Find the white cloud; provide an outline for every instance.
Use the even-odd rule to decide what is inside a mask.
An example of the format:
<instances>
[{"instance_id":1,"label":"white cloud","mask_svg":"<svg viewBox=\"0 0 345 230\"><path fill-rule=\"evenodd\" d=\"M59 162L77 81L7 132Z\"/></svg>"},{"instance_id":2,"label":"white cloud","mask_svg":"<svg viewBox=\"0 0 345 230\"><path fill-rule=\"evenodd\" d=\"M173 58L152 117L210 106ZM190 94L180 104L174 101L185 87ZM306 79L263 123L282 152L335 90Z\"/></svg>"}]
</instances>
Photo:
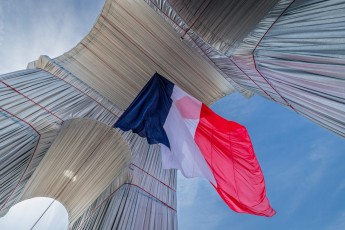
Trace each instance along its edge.
<instances>
[{"instance_id":1,"label":"white cloud","mask_svg":"<svg viewBox=\"0 0 345 230\"><path fill-rule=\"evenodd\" d=\"M331 173L332 167L342 153L337 148L331 149L329 147L334 145L332 139L322 138L318 138L310 142L310 146L305 153L297 159L293 166L290 166L288 170L281 172L286 176L281 178L286 181L285 186L290 187L288 186L294 185L295 187L292 193L288 194L291 196L286 212L286 220L290 218L294 213L297 210L304 205L308 197L311 197L319 188L320 184L324 183L325 178L329 178L326 175ZM338 186L337 190L341 190L345 185L345 180L344 183Z\"/></svg>"},{"instance_id":2,"label":"white cloud","mask_svg":"<svg viewBox=\"0 0 345 230\"><path fill-rule=\"evenodd\" d=\"M296 188L293 194L292 198L289 203L289 206L285 212L287 214L286 218L288 219L300 206L303 206L306 199L309 195L309 194L315 190L324 174L325 168L326 167L322 165L313 170L312 172L305 175L303 175L303 172L299 174L298 175L303 178L300 182L299 184L300 186ZM303 167L303 165L300 166Z\"/></svg>"},{"instance_id":3,"label":"white cloud","mask_svg":"<svg viewBox=\"0 0 345 230\"><path fill-rule=\"evenodd\" d=\"M40 55L47 55L52 58L59 56L71 49L89 32L92 27L94 21L99 12L98 8L94 13L89 15L88 23L85 23L85 18L76 12L77 8L72 6L77 1L37 1L27 0L21 1L15 0L5 2L2 7L2 13L0 10L0 74L6 73L18 70L25 69L28 63L32 61L37 60ZM1 21L4 28L1 36ZM4 38L1 44L1 37Z\"/></svg>"}]
</instances>

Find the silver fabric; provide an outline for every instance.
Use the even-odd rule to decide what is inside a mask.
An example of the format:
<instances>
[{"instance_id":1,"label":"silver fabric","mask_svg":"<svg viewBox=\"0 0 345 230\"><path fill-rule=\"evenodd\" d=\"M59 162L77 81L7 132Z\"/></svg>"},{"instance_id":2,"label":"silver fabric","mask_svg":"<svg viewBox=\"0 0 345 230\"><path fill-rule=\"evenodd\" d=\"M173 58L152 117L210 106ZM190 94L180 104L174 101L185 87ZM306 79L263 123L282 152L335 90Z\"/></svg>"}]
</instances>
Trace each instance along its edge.
<instances>
[{"instance_id":1,"label":"silver fabric","mask_svg":"<svg viewBox=\"0 0 345 230\"><path fill-rule=\"evenodd\" d=\"M345 137L345 76L345 39L345 0L318 1L314 0L244 1L213 1L145 0L119 1L107 0L99 18L89 34L72 50L53 60L43 56L28 65L29 69L0 76L0 199L0 216L5 214L9 208L20 200L24 188L53 142L65 120L80 118L92 119L111 126L155 71L160 72L201 100L208 104L236 90L248 97L256 93L285 106L340 135ZM89 208L71 223L70 229L142 229L177 229L176 204L176 172L172 170L162 170L159 159L160 151L158 146L149 147L146 141L129 133L122 133L129 144L133 159L125 172L127 180L121 184L115 179L92 203Z\"/></svg>"},{"instance_id":2,"label":"silver fabric","mask_svg":"<svg viewBox=\"0 0 345 230\"><path fill-rule=\"evenodd\" d=\"M251 0L247 1L235 0L228 1L220 0L192 0L188 1L180 0L167 0L176 13L185 21L188 26L188 29L192 30L204 39L203 40L221 53L231 57L232 52L240 45L245 37L256 27L257 23L265 17L272 8L276 5L279 0Z\"/></svg>"},{"instance_id":3,"label":"silver fabric","mask_svg":"<svg viewBox=\"0 0 345 230\"><path fill-rule=\"evenodd\" d=\"M0 76L1 83L0 94L0 127L0 188L2 193L1 200L1 216L5 215L9 208L25 197L24 189L56 137L64 121L79 118L86 118L101 122L109 126L113 125L117 118L122 112L106 99L68 72L46 57L42 57L36 65L43 66L53 73L38 69L29 69ZM79 213L80 218L72 219L69 227L73 229L98 229L102 226L117 223L113 228L126 224L127 229L137 229L142 223L150 223L150 229L177 229L176 202L176 170L162 170L160 162L159 146L149 147L146 140L130 133L123 133L123 138L129 143L132 154L131 162L124 174L128 174L125 181L114 179L111 185L107 187L84 213ZM147 207L140 211L137 206L137 202L142 203L141 207ZM136 216L123 215L129 212ZM36 186L40 186L39 181L35 181ZM153 226L150 220L155 220ZM108 202L112 202L111 209L110 207Z\"/></svg>"},{"instance_id":4,"label":"silver fabric","mask_svg":"<svg viewBox=\"0 0 345 230\"><path fill-rule=\"evenodd\" d=\"M239 75L243 75L227 56L214 48L213 46L204 41L204 39L191 29L189 26L179 15L172 7L168 1L164 0L145 0L150 7L155 10L157 14L164 18L177 32L181 38L182 41L186 43L190 46L194 48L202 57L218 71L221 76L227 80L237 91L241 93L246 97L250 97L254 94L249 87L244 87L239 84L235 81L233 77Z\"/></svg>"},{"instance_id":5,"label":"silver fabric","mask_svg":"<svg viewBox=\"0 0 345 230\"><path fill-rule=\"evenodd\" d=\"M41 70L33 69L29 69L0 76L0 106L1 110L0 153L0 168L1 172L0 185L2 192L0 209L2 214L8 210L12 205L16 203L20 194L26 183L50 146L58 132L64 120L83 117L100 121L109 125L113 124L120 112L116 107L109 104L101 105L89 95L80 91L86 86L77 79L67 74L62 80L58 77ZM74 87L79 84L80 88Z\"/></svg>"},{"instance_id":6,"label":"silver fabric","mask_svg":"<svg viewBox=\"0 0 345 230\"><path fill-rule=\"evenodd\" d=\"M208 25L214 24L221 26L226 30L226 25L221 22L233 23L232 19L225 20L226 16L220 12L232 12L231 4L242 4L242 1L232 1L228 3L203 1L155 0L145 0L152 8L174 27L187 43L198 50L208 62L212 63L215 68L239 91L248 96L256 93L285 106L326 128L340 135L345 137L344 78L344 27L345 13L344 9L345 1L341 0L320 1L304 0L281 0L274 5L264 1L248 2L244 4L268 4L261 10L268 12L264 18L243 38L249 27L255 24L248 24L236 41L241 43L227 46L226 41L231 41L231 35L223 31L215 36L223 35L217 40L211 33L219 29ZM242 11L243 19L259 16L261 11L256 14Z\"/></svg>"},{"instance_id":7,"label":"silver fabric","mask_svg":"<svg viewBox=\"0 0 345 230\"><path fill-rule=\"evenodd\" d=\"M57 64L77 77L122 109L126 109L153 74L157 72L164 76L204 103L209 105L224 96L234 92L233 86L221 76L219 72L206 61L201 56L195 49L180 41L173 28L158 15L142 0L120 0L116 1L108 0L105 5L96 23L88 35L75 47L63 55L54 59Z\"/></svg>"},{"instance_id":8,"label":"silver fabric","mask_svg":"<svg viewBox=\"0 0 345 230\"><path fill-rule=\"evenodd\" d=\"M345 1L334 0L332 1L314 1L300 0L293 3L274 25L265 36L255 51L255 58L258 69L295 109L301 114L322 126L342 136L345 136Z\"/></svg>"},{"instance_id":9,"label":"silver fabric","mask_svg":"<svg viewBox=\"0 0 345 230\"><path fill-rule=\"evenodd\" d=\"M81 229L163 229L177 229L176 196L176 170L162 170L160 162L160 150L158 146L151 146L147 145L146 140L134 137L130 142L134 152L137 153L129 167L128 174L129 180L119 188L112 185L101 194L101 195L90 207L70 228L74 230Z\"/></svg>"}]
</instances>

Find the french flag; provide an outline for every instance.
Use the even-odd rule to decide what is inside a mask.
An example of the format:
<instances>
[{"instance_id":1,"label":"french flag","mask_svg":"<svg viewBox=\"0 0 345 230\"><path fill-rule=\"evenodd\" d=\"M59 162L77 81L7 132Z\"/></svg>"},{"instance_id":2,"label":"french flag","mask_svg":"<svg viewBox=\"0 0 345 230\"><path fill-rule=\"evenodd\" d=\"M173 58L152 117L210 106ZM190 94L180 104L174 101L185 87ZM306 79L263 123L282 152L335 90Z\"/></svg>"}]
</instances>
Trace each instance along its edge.
<instances>
[{"instance_id":1,"label":"french flag","mask_svg":"<svg viewBox=\"0 0 345 230\"><path fill-rule=\"evenodd\" d=\"M131 130L141 136L146 138L149 144L161 143L161 151L163 168L168 169L172 168L179 169L186 178L199 177L206 178L214 187L221 197L232 210L241 213L246 213L270 217L275 214L266 196L264 177L254 152L250 138L245 127L235 122L226 120L215 113L204 104L185 92L168 80L156 73L145 86L127 109L113 126L126 131Z\"/></svg>"}]
</instances>

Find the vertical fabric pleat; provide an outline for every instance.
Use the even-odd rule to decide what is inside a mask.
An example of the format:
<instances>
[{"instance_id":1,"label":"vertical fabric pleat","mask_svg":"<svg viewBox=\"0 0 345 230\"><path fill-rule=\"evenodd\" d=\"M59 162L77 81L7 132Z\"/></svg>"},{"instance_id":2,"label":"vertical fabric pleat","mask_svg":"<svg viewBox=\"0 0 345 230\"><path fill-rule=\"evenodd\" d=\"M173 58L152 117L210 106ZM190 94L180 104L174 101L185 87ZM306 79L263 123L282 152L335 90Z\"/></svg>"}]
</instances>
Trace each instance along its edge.
<instances>
[{"instance_id":1,"label":"vertical fabric pleat","mask_svg":"<svg viewBox=\"0 0 345 230\"><path fill-rule=\"evenodd\" d=\"M82 216L69 227L74 230L79 229L161 229L177 229L176 196L176 170L163 170L161 164L160 150L158 145L149 146L145 139L130 134L127 138L134 154L132 161L128 169L128 181L118 188L113 185L109 186L97 199Z\"/></svg>"},{"instance_id":2,"label":"vertical fabric pleat","mask_svg":"<svg viewBox=\"0 0 345 230\"><path fill-rule=\"evenodd\" d=\"M263 0L249 1L233 0L229 1L219 0L192 0L188 1L180 0L166 0L176 12L189 26L189 28L199 35L206 42L223 54L230 56L233 51L240 45L243 40L255 27L259 21L263 19L279 0Z\"/></svg>"},{"instance_id":3,"label":"vertical fabric pleat","mask_svg":"<svg viewBox=\"0 0 345 230\"><path fill-rule=\"evenodd\" d=\"M126 109L141 89L155 72L161 73L203 102L209 104L224 96L234 92L233 86L221 76L219 72L206 61L192 48L182 42L171 26L166 22L142 0L128 0L112 1L108 0L91 32L73 49L54 60L58 65L71 72L76 76L122 109Z\"/></svg>"},{"instance_id":4,"label":"vertical fabric pleat","mask_svg":"<svg viewBox=\"0 0 345 230\"><path fill-rule=\"evenodd\" d=\"M59 200L66 208L69 214L70 223L72 222L84 212L88 207L114 180L118 181L118 187L128 179L125 175L120 176L128 167L131 157L131 153L128 144L119 132L104 124L88 119L73 119L65 122L56 138L25 187L21 200L37 197L50 197Z\"/></svg>"},{"instance_id":5,"label":"vertical fabric pleat","mask_svg":"<svg viewBox=\"0 0 345 230\"><path fill-rule=\"evenodd\" d=\"M345 119L344 64L344 16L345 2L341 0L320 1L300 0L258 1L253 2L233 1L227 2L213 1L145 0L148 4L172 26L182 36L187 43L198 50L208 62L212 63L215 68L239 91L250 97L250 92L256 93L287 107L326 128L340 135L345 137ZM226 27L233 24L244 26L241 29ZM229 45L230 41L235 38L236 42ZM237 14L241 16L237 21ZM229 14L235 17L228 18Z\"/></svg>"},{"instance_id":6,"label":"vertical fabric pleat","mask_svg":"<svg viewBox=\"0 0 345 230\"><path fill-rule=\"evenodd\" d=\"M258 70L267 78L298 112L303 115L322 126L342 136L345 136L345 45L345 1L317 1L313 2L300 0L293 3L283 15L279 19L265 36L255 51L255 58Z\"/></svg>"},{"instance_id":7,"label":"vertical fabric pleat","mask_svg":"<svg viewBox=\"0 0 345 230\"><path fill-rule=\"evenodd\" d=\"M166 76L173 82L203 102L208 104L236 90L247 96L256 93L285 106L341 136L345 136L345 83L344 18L345 0L315 1L307 0L237 1L121 0L107 0L97 21L89 34L72 50L53 60L45 56L29 64L28 69L0 76L0 216L5 214L23 196L23 190L54 141L64 123L71 119L85 118L100 122L109 127L113 124L152 75L156 71ZM144 140L130 133L121 133L122 137L129 143L132 158L127 169L116 177L127 179L119 182L116 178L94 199L84 213L74 214L70 228L75 229L176 229L176 172L172 170L162 170L158 145L149 147Z\"/></svg>"},{"instance_id":8,"label":"vertical fabric pleat","mask_svg":"<svg viewBox=\"0 0 345 230\"><path fill-rule=\"evenodd\" d=\"M83 90L84 84L70 74L64 78L36 69L29 69L0 76L0 106L1 110L0 161L0 169L2 170L0 178L0 187L2 190L0 202L0 212L2 216L7 212L9 208L17 202L25 185L39 164L54 140L61 126L65 120L77 118L87 118L100 121L111 126L121 112L114 106L109 103L105 103L101 100L97 101L94 97L95 95ZM99 100L103 98L98 95Z\"/></svg>"},{"instance_id":9,"label":"vertical fabric pleat","mask_svg":"<svg viewBox=\"0 0 345 230\"><path fill-rule=\"evenodd\" d=\"M84 118L102 123L110 129L122 112L108 100L47 57L41 57L36 63L47 70L33 69L24 70L0 76L1 84L0 92L1 122L0 140L1 146L0 150L1 216L5 215L11 206L24 199L38 195L52 196L65 204L70 216L70 228L83 229L100 229L114 223L115 229L121 226L125 229L138 229L138 226L149 229L177 229L176 200L176 172L172 170L162 170L160 160L160 150L158 146L149 147L145 140L130 133L121 133L122 138L129 144L132 159L127 167L119 175L115 174L110 184L102 192L101 186L95 186L95 191L88 194L89 189L80 194L84 203L69 203L65 200L78 200L77 187L66 195L62 190L65 184L60 186L55 180L63 179L56 174L49 174L50 170L63 170L64 176L73 182L78 180L78 175L74 175L74 170L60 168L58 163L68 166L68 157L74 157L63 150L62 154L66 154L65 161L61 160L52 168L44 166L46 161L50 162L49 158L42 160L57 136L62 126L77 118ZM58 152L67 146L61 142L61 149L55 146L51 151ZM91 178L104 175L97 173L97 166L94 165L94 176L88 174ZM78 138L71 137L66 141L78 143ZM100 142L97 138L86 143ZM141 204L145 209L139 209L136 204ZM79 165L82 173L85 165ZM95 132L103 133L94 126ZM87 154L86 150L79 153ZM32 176L37 169L36 176ZM89 205L85 211L85 204ZM100 196L94 196L100 192Z\"/></svg>"}]
</instances>

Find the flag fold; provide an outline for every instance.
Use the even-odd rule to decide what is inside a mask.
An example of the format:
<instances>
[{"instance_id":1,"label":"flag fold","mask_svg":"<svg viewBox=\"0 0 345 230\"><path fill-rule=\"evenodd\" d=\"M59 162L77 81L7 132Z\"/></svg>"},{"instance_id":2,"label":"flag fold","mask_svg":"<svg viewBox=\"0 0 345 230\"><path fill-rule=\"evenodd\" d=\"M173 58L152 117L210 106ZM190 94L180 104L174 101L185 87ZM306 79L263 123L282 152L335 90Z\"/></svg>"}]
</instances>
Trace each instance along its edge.
<instances>
[{"instance_id":1,"label":"flag fold","mask_svg":"<svg viewBox=\"0 0 345 230\"><path fill-rule=\"evenodd\" d=\"M185 177L201 177L209 180L225 203L233 210L240 213L245 213L270 217L275 214L268 201L266 194L264 178L259 164L256 158L250 138L245 127L235 122L222 118L205 105L157 73L150 80L118 120L114 126L126 131L131 130L141 136L146 138L149 144L161 143L162 163L164 168L178 168Z\"/></svg>"}]
</instances>

